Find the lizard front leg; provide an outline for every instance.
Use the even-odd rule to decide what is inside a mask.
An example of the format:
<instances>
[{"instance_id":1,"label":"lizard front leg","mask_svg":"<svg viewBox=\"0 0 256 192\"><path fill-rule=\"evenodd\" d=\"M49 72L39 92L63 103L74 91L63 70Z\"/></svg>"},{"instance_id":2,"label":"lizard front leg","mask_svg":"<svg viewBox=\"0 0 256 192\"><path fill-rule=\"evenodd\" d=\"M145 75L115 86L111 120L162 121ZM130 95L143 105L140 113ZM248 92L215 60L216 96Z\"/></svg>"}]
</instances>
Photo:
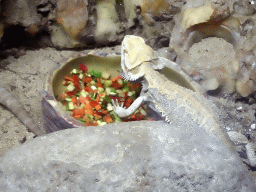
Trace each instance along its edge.
<instances>
[{"instance_id":1,"label":"lizard front leg","mask_svg":"<svg viewBox=\"0 0 256 192\"><path fill-rule=\"evenodd\" d=\"M112 98L112 102L114 110L114 111L118 116L122 118L125 117L132 115L144 102L148 100L147 96L140 96L131 104L132 105L128 108L123 107L123 103L124 104L123 102L120 107L117 100L114 101Z\"/></svg>"}]
</instances>

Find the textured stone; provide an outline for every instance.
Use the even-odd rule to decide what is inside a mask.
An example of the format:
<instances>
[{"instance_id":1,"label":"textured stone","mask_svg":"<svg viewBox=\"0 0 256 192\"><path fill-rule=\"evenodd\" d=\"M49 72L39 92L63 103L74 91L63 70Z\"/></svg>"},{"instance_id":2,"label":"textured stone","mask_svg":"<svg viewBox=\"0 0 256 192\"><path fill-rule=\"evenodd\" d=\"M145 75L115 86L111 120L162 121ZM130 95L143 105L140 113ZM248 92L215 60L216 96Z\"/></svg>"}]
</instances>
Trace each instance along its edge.
<instances>
[{"instance_id":1,"label":"textured stone","mask_svg":"<svg viewBox=\"0 0 256 192\"><path fill-rule=\"evenodd\" d=\"M237 154L231 151L217 138L209 136L204 130L195 125L175 127L170 124L161 121L155 122L139 121L141 122L121 123L117 123L108 125L101 127L83 127L76 129L70 129L52 133L48 135L37 138L9 152L1 159L0 166L0 191L98 191L233 191L255 191L255 187L251 181Z\"/></svg>"},{"instance_id":2,"label":"textured stone","mask_svg":"<svg viewBox=\"0 0 256 192\"><path fill-rule=\"evenodd\" d=\"M41 23L41 15L37 13L37 9L36 7L40 0L10 0L8 1L4 1L2 5L3 5L3 10L4 20L7 24L8 25L17 25L17 24L21 25L25 27L28 32L34 33L39 30Z\"/></svg>"},{"instance_id":3,"label":"textured stone","mask_svg":"<svg viewBox=\"0 0 256 192\"><path fill-rule=\"evenodd\" d=\"M87 8L88 2L86 1L80 0L76 1L68 0L59 0L57 3L57 8L58 6L57 13L57 19L58 23L60 23L68 34L72 37L76 37L81 31L86 26L88 18L88 13Z\"/></svg>"}]
</instances>

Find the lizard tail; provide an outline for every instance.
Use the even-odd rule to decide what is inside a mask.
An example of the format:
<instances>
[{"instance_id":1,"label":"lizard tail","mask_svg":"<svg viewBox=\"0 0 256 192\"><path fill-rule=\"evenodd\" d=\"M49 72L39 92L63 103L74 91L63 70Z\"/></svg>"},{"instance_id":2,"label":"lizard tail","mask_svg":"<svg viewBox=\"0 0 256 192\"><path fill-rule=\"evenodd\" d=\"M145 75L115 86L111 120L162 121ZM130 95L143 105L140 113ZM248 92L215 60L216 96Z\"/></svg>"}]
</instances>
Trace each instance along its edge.
<instances>
[{"instance_id":1,"label":"lizard tail","mask_svg":"<svg viewBox=\"0 0 256 192\"><path fill-rule=\"evenodd\" d=\"M18 99L17 99L3 87L0 87L0 104L1 104L7 108L31 131L35 134L39 136L45 134L33 120L28 114Z\"/></svg>"}]
</instances>

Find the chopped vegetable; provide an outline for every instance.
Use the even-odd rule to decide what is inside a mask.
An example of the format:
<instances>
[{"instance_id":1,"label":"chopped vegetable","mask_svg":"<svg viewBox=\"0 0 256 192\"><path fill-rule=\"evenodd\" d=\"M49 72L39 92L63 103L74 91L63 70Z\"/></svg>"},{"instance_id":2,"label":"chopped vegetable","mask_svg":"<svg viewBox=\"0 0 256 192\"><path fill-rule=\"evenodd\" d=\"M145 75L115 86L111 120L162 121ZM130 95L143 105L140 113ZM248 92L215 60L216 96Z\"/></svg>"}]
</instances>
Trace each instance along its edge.
<instances>
[{"instance_id":1,"label":"chopped vegetable","mask_svg":"<svg viewBox=\"0 0 256 192\"><path fill-rule=\"evenodd\" d=\"M77 69L73 69L71 72L71 74L77 74L78 72L78 70Z\"/></svg>"},{"instance_id":2,"label":"chopped vegetable","mask_svg":"<svg viewBox=\"0 0 256 192\"><path fill-rule=\"evenodd\" d=\"M70 84L67 86L67 90L70 92L74 90L75 88L74 84Z\"/></svg>"},{"instance_id":3,"label":"chopped vegetable","mask_svg":"<svg viewBox=\"0 0 256 192\"><path fill-rule=\"evenodd\" d=\"M100 77L102 76L102 73L98 71L90 70L89 73L91 75L99 78Z\"/></svg>"},{"instance_id":4,"label":"chopped vegetable","mask_svg":"<svg viewBox=\"0 0 256 192\"><path fill-rule=\"evenodd\" d=\"M78 108L76 109L74 109L73 112L73 116L77 119L82 118L85 114L85 109L83 108L79 108L81 109Z\"/></svg>"},{"instance_id":5,"label":"chopped vegetable","mask_svg":"<svg viewBox=\"0 0 256 192\"><path fill-rule=\"evenodd\" d=\"M79 64L79 70L84 71L82 72L87 72L87 67L83 64Z\"/></svg>"},{"instance_id":6,"label":"chopped vegetable","mask_svg":"<svg viewBox=\"0 0 256 192\"><path fill-rule=\"evenodd\" d=\"M120 76L110 79L110 74L106 72L102 72L94 70L90 70L83 64L79 64L78 69L71 70L70 74L64 77L63 85L66 86L66 91L59 96L59 100L65 106L67 111L71 112L71 116L88 126L102 126L109 123L127 121L133 121L145 119L146 114L147 116L146 108L140 107L134 114L129 117L121 119L121 118L117 116L113 110L112 100L118 100L119 104L123 102L125 107L129 107L139 94L140 92L140 84L134 84L129 83Z\"/></svg>"},{"instance_id":7,"label":"chopped vegetable","mask_svg":"<svg viewBox=\"0 0 256 192\"><path fill-rule=\"evenodd\" d=\"M105 87L109 87L112 86L112 81L110 80L105 80L103 84L104 84Z\"/></svg>"},{"instance_id":8,"label":"chopped vegetable","mask_svg":"<svg viewBox=\"0 0 256 192\"><path fill-rule=\"evenodd\" d=\"M102 78L104 79L108 79L110 76L110 74L106 72L102 72Z\"/></svg>"},{"instance_id":9,"label":"chopped vegetable","mask_svg":"<svg viewBox=\"0 0 256 192\"><path fill-rule=\"evenodd\" d=\"M71 102L69 102L68 105L68 109L70 110L74 110L74 104Z\"/></svg>"}]
</instances>

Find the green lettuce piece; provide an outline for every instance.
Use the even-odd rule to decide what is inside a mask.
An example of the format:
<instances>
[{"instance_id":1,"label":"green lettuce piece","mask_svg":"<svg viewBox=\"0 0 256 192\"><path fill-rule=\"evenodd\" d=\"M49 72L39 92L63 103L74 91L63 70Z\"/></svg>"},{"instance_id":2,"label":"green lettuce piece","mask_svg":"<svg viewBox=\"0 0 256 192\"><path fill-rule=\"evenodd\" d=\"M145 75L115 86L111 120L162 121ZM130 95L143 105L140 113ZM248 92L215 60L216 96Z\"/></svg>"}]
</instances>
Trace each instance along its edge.
<instances>
[{"instance_id":1,"label":"green lettuce piece","mask_svg":"<svg viewBox=\"0 0 256 192\"><path fill-rule=\"evenodd\" d=\"M111 103L111 97L109 96L105 96L104 99L107 103Z\"/></svg>"},{"instance_id":2,"label":"green lettuce piece","mask_svg":"<svg viewBox=\"0 0 256 192\"><path fill-rule=\"evenodd\" d=\"M89 73L89 74L98 78L100 78L102 75L103 74L99 71L90 70Z\"/></svg>"}]
</instances>

